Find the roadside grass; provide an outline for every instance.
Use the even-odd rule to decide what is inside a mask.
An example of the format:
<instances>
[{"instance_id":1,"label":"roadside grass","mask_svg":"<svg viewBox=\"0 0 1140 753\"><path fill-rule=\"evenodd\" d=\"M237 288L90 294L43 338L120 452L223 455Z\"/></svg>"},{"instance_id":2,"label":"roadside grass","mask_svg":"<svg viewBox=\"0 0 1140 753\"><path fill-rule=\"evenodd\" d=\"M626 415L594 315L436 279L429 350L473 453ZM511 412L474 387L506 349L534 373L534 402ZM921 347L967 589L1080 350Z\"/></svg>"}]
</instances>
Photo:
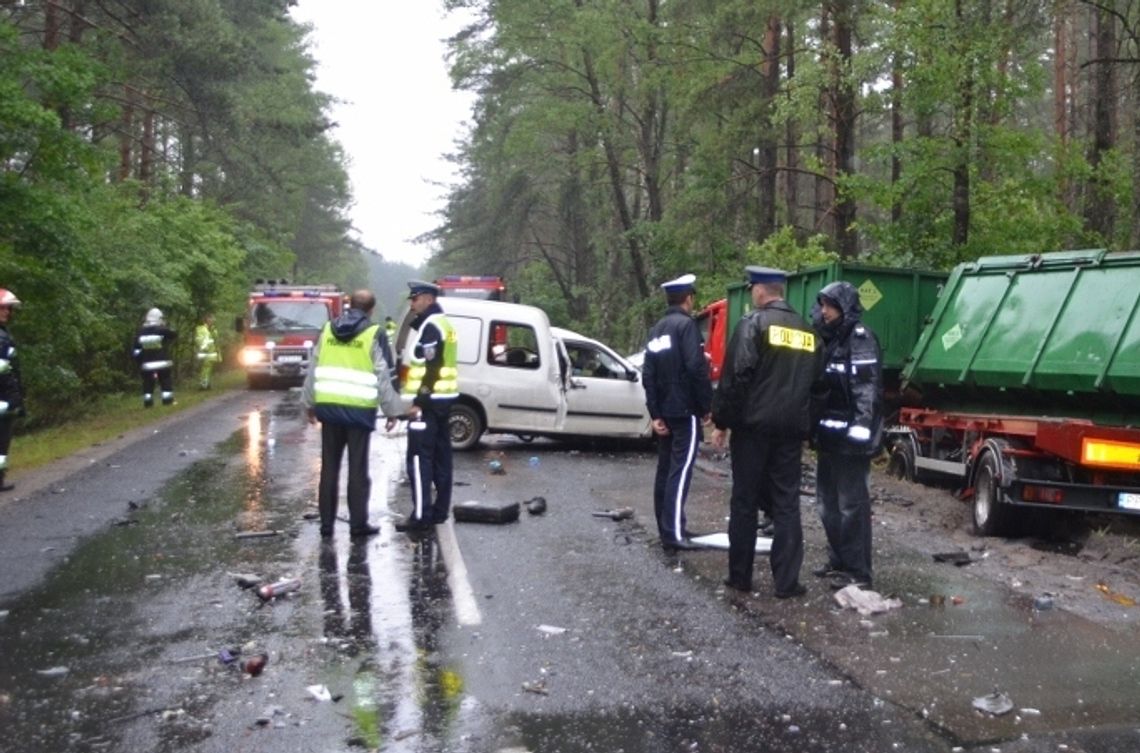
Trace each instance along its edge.
<instances>
[{"instance_id":1,"label":"roadside grass","mask_svg":"<svg viewBox=\"0 0 1140 753\"><path fill-rule=\"evenodd\" d=\"M245 388L245 377L242 369L231 369L215 373L211 390L199 390L192 378L183 380L175 385L175 405L163 407L159 400L151 410L143 408L140 394L106 396L85 409L83 415L64 424L47 427L31 432L21 432L18 425L9 453L12 476L18 477L21 472L33 470L61 459L81 450L116 438L132 430L156 423L167 417L213 399L231 390Z\"/></svg>"}]
</instances>

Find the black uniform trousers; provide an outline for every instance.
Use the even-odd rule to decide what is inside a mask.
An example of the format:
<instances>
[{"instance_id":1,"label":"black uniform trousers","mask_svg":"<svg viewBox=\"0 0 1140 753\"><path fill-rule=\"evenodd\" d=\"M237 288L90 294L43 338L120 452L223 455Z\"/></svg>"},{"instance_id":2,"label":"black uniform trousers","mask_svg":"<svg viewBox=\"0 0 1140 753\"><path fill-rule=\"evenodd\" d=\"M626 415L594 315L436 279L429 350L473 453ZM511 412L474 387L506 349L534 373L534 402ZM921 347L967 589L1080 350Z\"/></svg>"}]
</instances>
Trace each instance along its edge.
<instances>
[{"instance_id":1,"label":"black uniform trousers","mask_svg":"<svg viewBox=\"0 0 1140 753\"><path fill-rule=\"evenodd\" d=\"M829 566L852 574L861 581L871 584L872 568L872 539L871 506L869 487L870 457L827 452L819 452L817 466L817 501L828 544Z\"/></svg>"},{"instance_id":2,"label":"black uniform trousers","mask_svg":"<svg viewBox=\"0 0 1140 753\"><path fill-rule=\"evenodd\" d=\"M0 416L0 486L4 483L8 463L7 458L13 435L13 428L14 418L10 415Z\"/></svg>"},{"instance_id":3,"label":"black uniform trousers","mask_svg":"<svg viewBox=\"0 0 1140 753\"><path fill-rule=\"evenodd\" d=\"M658 460L654 488L655 513L661 542L665 544L681 540L686 534L686 520L684 508L690 485L698 447L701 436L697 416L663 417L670 431L668 436L657 436Z\"/></svg>"},{"instance_id":4,"label":"black uniform trousers","mask_svg":"<svg viewBox=\"0 0 1140 753\"><path fill-rule=\"evenodd\" d=\"M340 466L346 447L348 456L347 495L350 527L352 531L364 529L368 524L368 508L371 486L369 471L369 455L371 431L362 427L328 422L321 422L322 460L318 496L321 529L322 533L331 533L334 527L338 506Z\"/></svg>"},{"instance_id":5,"label":"black uniform trousers","mask_svg":"<svg viewBox=\"0 0 1140 753\"><path fill-rule=\"evenodd\" d=\"M173 387L172 368L166 368L145 370L141 372L143 387L143 393L144 405L148 407L153 404L153 395L156 383L162 388L162 403L167 406L173 402Z\"/></svg>"},{"instance_id":6,"label":"black uniform trousers","mask_svg":"<svg viewBox=\"0 0 1140 753\"><path fill-rule=\"evenodd\" d=\"M410 421L408 426L407 463L407 474L412 487L413 501L412 520L427 523L441 523L447 520L451 507L453 468L449 429L450 400L433 400L428 408L423 408L419 419ZM433 485L435 489L435 499L432 503Z\"/></svg>"},{"instance_id":7,"label":"black uniform trousers","mask_svg":"<svg viewBox=\"0 0 1140 753\"><path fill-rule=\"evenodd\" d=\"M801 469L802 440L774 437L762 430L739 428L730 433L730 445L733 480L730 505L729 538L729 581L735 586L751 590L759 509L771 509L774 525L773 543L770 553L770 562L776 594L791 593L798 583L804 552L799 496Z\"/></svg>"}]
</instances>

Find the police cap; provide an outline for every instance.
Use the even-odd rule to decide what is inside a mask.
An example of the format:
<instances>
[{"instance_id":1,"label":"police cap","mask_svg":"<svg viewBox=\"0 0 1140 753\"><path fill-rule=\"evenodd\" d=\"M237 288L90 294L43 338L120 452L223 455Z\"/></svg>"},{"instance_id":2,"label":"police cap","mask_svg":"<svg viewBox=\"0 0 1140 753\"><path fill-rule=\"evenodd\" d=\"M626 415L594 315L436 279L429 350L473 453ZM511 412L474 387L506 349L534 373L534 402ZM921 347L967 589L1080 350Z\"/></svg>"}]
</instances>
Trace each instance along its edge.
<instances>
[{"instance_id":1,"label":"police cap","mask_svg":"<svg viewBox=\"0 0 1140 753\"><path fill-rule=\"evenodd\" d=\"M692 274L685 274L677 278L661 284L661 288L668 294L683 294L696 292L695 288L696 276Z\"/></svg>"},{"instance_id":2,"label":"police cap","mask_svg":"<svg viewBox=\"0 0 1140 753\"><path fill-rule=\"evenodd\" d=\"M752 285L759 284L785 284L787 280L787 273L782 270L760 266L750 265L745 268L748 284Z\"/></svg>"},{"instance_id":3,"label":"police cap","mask_svg":"<svg viewBox=\"0 0 1140 753\"><path fill-rule=\"evenodd\" d=\"M409 293L408 298L410 299L423 294L429 294L438 297L440 290L439 286L429 282L418 280L412 280L407 282L409 289Z\"/></svg>"}]
</instances>

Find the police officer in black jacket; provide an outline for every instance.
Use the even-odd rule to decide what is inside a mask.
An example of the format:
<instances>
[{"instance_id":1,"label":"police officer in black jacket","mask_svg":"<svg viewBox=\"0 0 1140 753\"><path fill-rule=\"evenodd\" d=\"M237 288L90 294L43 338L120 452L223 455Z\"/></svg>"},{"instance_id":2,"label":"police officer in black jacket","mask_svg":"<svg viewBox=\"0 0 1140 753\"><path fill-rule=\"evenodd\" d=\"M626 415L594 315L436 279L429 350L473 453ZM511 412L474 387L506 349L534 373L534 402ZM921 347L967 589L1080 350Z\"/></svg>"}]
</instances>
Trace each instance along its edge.
<instances>
[{"instance_id":1,"label":"police officer in black jacket","mask_svg":"<svg viewBox=\"0 0 1140 753\"><path fill-rule=\"evenodd\" d=\"M643 383L647 407L658 442L658 461L654 487L655 512L662 546L668 550L695 548L686 535L685 503L702 434L700 424L709 418L712 390L700 332L692 316L695 298L695 275L687 274L660 285L666 294L667 309L664 316L650 329L643 367Z\"/></svg>"},{"instance_id":2,"label":"police officer in black jacket","mask_svg":"<svg viewBox=\"0 0 1140 753\"><path fill-rule=\"evenodd\" d=\"M813 441L818 453L817 480L817 502L828 542L828 562L812 572L819 577L830 577L833 589L853 584L863 588L872 587L871 544L872 535L869 484L870 460L880 450L883 418L883 392L880 345L875 335L861 320L862 307L857 289L848 282L840 281L828 284L819 292L813 312L813 322L824 343L825 365L820 387L826 396L813 423Z\"/></svg>"},{"instance_id":3,"label":"police officer in black jacket","mask_svg":"<svg viewBox=\"0 0 1140 753\"><path fill-rule=\"evenodd\" d=\"M810 426L809 399L820 368L820 351L814 331L784 299L787 275L780 270L751 266L746 268L754 309L742 317L730 340L713 404L712 419L716 427L712 439L715 446L724 446L726 430L731 430L730 443L733 482L730 502L728 587L742 591L751 591L758 510L771 510L775 530L769 559L777 598L799 597L807 591L798 581L803 559L803 539L799 499L802 445Z\"/></svg>"}]
</instances>

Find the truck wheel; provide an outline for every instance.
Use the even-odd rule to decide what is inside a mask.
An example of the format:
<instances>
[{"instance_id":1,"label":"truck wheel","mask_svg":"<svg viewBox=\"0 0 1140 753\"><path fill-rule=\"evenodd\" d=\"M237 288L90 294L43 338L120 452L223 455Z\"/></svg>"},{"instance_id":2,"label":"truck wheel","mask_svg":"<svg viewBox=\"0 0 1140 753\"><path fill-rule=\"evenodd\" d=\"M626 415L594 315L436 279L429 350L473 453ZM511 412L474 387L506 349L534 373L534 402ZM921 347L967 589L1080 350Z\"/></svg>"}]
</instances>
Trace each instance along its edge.
<instances>
[{"instance_id":1,"label":"truck wheel","mask_svg":"<svg viewBox=\"0 0 1140 753\"><path fill-rule=\"evenodd\" d=\"M449 431L450 441L453 449L462 451L470 449L477 444L484 430L482 420L477 409L465 403L457 403L451 407L449 415Z\"/></svg>"},{"instance_id":2,"label":"truck wheel","mask_svg":"<svg viewBox=\"0 0 1140 753\"><path fill-rule=\"evenodd\" d=\"M998 460L992 451L985 451L981 456L974 480L973 515L973 524L975 533L982 536L1000 536L1007 530L1011 514L1010 507L1003 499L1004 495L1000 485L1000 474Z\"/></svg>"},{"instance_id":3,"label":"truck wheel","mask_svg":"<svg viewBox=\"0 0 1140 753\"><path fill-rule=\"evenodd\" d=\"M909 481L916 481L916 467L913 446L907 441L895 442L891 449L887 469L888 476Z\"/></svg>"}]
</instances>

